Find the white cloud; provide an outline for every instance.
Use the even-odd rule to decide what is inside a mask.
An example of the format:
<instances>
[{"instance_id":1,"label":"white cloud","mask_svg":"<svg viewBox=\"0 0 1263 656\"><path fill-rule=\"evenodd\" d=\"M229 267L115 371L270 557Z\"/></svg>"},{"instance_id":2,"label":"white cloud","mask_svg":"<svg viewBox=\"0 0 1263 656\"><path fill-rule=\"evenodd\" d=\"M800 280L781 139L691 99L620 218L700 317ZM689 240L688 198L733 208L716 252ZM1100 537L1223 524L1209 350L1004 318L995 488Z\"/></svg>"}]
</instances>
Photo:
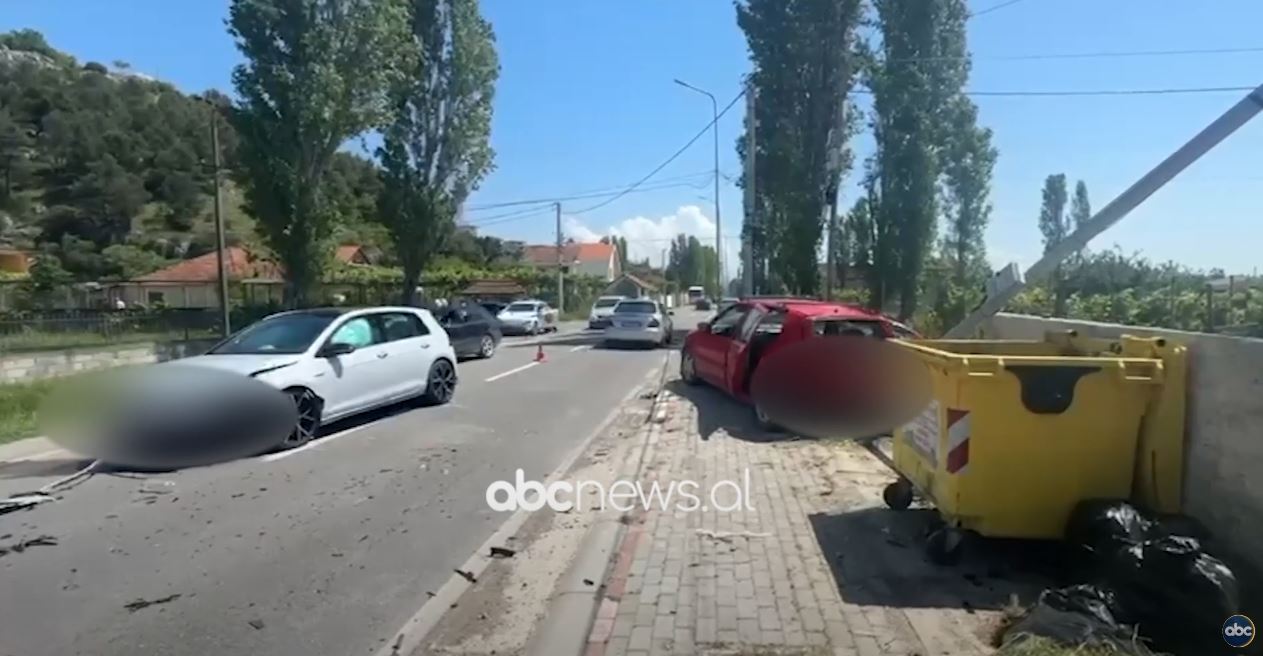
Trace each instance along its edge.
<instances>
[{"instance_id":1,"label":"white cloud","mask_svg":"<svg viewBox=\"0 0 1263 656\"><path fill-rule=\"evenodd\" d=\"M669 248L671 241L680 233L696 237L705 245L715 245L715 223L713 218L706 216L698 205L685 205L677 209L675 213L660 217L656 220L641 216L626 219L609 226L603 234L588 227L579 218L571 216L564 217L563 232L567 237L580 241L595 241L606 235L624 237L628 244L628 258L637 261L649 260L654 266L661 266L664 249ZM724 248L723 252L725 273L729 279L736 275L740 250L740 224L727 226L723 236Z\"/></svg>"}]
</instances>

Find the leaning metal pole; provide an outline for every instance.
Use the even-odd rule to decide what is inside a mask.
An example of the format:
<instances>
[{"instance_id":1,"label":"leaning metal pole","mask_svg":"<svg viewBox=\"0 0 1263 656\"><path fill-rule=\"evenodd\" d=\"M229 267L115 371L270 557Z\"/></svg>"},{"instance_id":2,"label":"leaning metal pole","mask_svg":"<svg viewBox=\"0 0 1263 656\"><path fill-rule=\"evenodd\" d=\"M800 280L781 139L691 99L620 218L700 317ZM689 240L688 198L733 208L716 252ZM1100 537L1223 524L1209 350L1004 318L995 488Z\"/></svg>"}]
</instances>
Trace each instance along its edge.
<instances>
[{"instance_id":1,"label":"leaning metal pole","mask_svg":"<svg viewBox=\"0 0 1263 656\"><path fill-rule=\"evenodd\" d=\"M1039 260L1027 269L1023 279L987 297L984 302L960 323L947 332L946 337L958 339L972 336L984 320L998 312L1028 284L1044 279L1066 258L1086 247L1089 241L1115 224L1185 169L1257 115L1263 108L1263 85L1260 85L1226 112L1112 201L1076 230L1054 246Z\"/></svg>"}]
</instances>

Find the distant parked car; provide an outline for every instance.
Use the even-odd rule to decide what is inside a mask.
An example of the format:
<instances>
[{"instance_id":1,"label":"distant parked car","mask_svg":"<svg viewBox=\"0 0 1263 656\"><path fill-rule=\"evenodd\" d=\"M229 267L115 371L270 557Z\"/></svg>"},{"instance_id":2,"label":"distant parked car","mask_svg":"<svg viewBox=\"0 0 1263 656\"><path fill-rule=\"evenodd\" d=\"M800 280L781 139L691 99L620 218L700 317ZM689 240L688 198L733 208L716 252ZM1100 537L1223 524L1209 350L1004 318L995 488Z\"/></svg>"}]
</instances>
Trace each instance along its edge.
<instances>
[{"instance_id":1,"label":"distant parked car","mask_svg":"<svg viewBox=\"0 0 1263 656\"><path fill-rule=\"evenodd\" d=\"M604 329L603 340L607 345L630 343L652 346L669 346L673 331L672 312L656 301L644 299L630 299L621 301L614 307L609 326Z\"/></svg>"},{"instance_id":2,"label":"distant parked car","mask_svg":"<svg viewBox=\"0 0 1263 656\"><path fill-rule=\"evenodd\" d=\"M626 298L625 296L601 296L594 304L590 312L588 325L590 329L602 329L609 325L609 320L614 308L618 303Z\"/></svg>"},{"instance_id":3,"label":"distant parked car","mask_svg":"<svg viewBox=\"0 0 1263 656\"><path fill-rule=\"evenodd\" d=\"M446 331L458 357L470 357L489 358L493 356L502 338L499 321L485 310L481 305L471 303L451 308L440 316L439 322Z\"/></svg>"},{"instance_id":4,"label":"distant parked car","mask_svg":"<svg viewBox=\"0 0 1263 656\"><path fill-rule=\"evenodd\" d=\"M540 300L525 300L514 302L505 307L498 316L503 334L520 334L535 335L556 330L557 312L545 302Z\"/></svg>"},{"instance_id":5,"label":"distant parked car","mask_svg":"<svg viewBox=\"0 0 1263 656\"><path fill-rule=\"evenodd\" d=\"M323 423L417 396L437 405L451 400L457 386L456 355L447 334L428 310L409 307L377 307L361 309L331 308L277 313L249 326L212 348L206 355L175 361L161 366L205 367L231 371L268 383L290 395L297 409L296 425L280 446L285 449L300 446L316 436Z\"/></svg>"}]
</instances>

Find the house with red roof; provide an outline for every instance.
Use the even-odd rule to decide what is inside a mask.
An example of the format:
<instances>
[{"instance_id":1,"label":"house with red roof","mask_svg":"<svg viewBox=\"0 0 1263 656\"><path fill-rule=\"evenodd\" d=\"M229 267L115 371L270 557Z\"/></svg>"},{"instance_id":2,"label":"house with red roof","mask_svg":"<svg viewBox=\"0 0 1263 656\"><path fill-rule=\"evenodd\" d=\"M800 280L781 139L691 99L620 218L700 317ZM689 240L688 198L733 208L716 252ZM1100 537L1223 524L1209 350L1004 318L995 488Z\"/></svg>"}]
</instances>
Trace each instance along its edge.
<instances>
[{"instance_id":1,"label":"house with red roof","mask_svg":"<svg viewBox=\"0 0 1263 656\"><path fill-rule=\"evenodd\" d=\"M110 292L111 301L121 299L126 306L133 307L139 305L190 308L207 308L218 307L218 252L211 252L181 261L128 282L113 286ZM225 265L228 281L234 285L233 294L239 287L250 305L282 301L284 278L283 269L276 263L251 253L241 245L225 248ZM335 250L335 258L340 262L353 265L367 265L375 263L374 255L360 245L342 245Z\"/></svg>"},{"instance_id":2,"label":"house with red roof","mask_svg":"<svg viewBox=\"0 0 1263 656\"><path fill-rule=\"evenodd\" d=\"M611 282L622 275L623 269L618 250L613 244L600 242L589 243L568 243L562 245L560 263L570 273L596 276ZM539 268L555 268L559 265L558 248L552 245L526 245L522 251L522 263Z\"/></svg>"}]
</instances>

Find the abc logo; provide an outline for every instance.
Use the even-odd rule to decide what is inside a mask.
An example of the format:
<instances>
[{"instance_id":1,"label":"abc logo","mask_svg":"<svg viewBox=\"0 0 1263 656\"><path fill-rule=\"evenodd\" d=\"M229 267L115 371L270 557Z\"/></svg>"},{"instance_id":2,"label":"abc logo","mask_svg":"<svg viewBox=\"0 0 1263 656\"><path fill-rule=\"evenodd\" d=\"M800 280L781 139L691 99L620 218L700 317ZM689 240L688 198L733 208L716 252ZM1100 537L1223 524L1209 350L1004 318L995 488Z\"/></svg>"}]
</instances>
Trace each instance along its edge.
<instances>
[{"instance_id":1,"label":"abc logo","mask_svg":"<svg viewBox=\"0 0 1263 656\"><path fill-rule=\"evenodd\" d=\"M1256 634L1254 622L1244 615L1235 615L1227 619L1223 627L1223 636L1226 643L1230 646L1236 648L1244 648L1252 643Z\"/></svg>"}]
</instances>

